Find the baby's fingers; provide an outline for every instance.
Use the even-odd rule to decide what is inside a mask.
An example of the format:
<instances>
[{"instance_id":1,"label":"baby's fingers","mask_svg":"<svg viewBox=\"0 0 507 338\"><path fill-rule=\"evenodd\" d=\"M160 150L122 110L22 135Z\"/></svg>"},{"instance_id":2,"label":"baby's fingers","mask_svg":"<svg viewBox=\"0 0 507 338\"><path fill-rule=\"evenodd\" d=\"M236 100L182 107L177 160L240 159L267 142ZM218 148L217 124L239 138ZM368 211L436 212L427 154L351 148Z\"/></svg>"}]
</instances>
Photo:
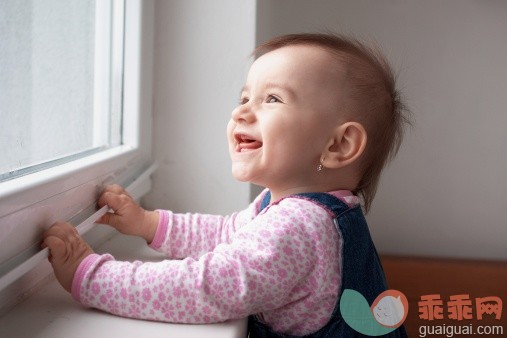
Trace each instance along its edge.
<instances>
[{"instance_id":1,"label":"baby's fingers","mask_svg":"<svg viewBox=\"0 0 507 338\"><path fill-rule=\"evenodd\" d=\"M111 184L113 185L109 185L104 188L101 193L101 198L104 194L109 193L111 193L117 195L125 195L130 198L132 198L126 190L121 186L117 184ZM99 206L101 207L106 204L103 204L101 206L101 199L99 199Z\"/></svg>"},{"instance_id":2,"label":"baby's fingers","mask_svg":"<svg viewBox=\"0 0 507 338\"><path fill-rule=\"evenodd\" d=\"M128 195L127 191L121 186L117 184L113 184L105 187L105 190L104 188L103 193L106 192L110 192L118 194L123 194Z\"/></svg>"},{"instance_id":3,"label":"baby's fingers","mask_svg":"<svg viewBox=\"0 0 507 338\"><path fill-rule=\"evenodd\" d=\"M107 212L100 218L96 221L96 223L103 224L112 225L110 226L116 227L116 225L118 222L118 216L116 215L112 212Z\"/></svg>"},{"instance_id":4,"label":"baby's fingers","mask_svg":"<svg viewBox=\"0 0 507 338\"><path fill-rule=\"evenodd\" d=\"M68 223L61 222L57 222L46 231L43 236L44 237L42 247L48 247L50 251L50 255L58 260L63 259L67 255L66 250L66 243L73 237L78 236L75 227Z\"/></svg>"},{"instance_id":5,"label":"baby's fingers","mask_svg":"<svg viewBox=\"0 0 507 338\"><path fill-rule=\"evenodd\" d=\"M103 206L107 205L111 208L116 212L123 208L125 205L132 202L132 198L129 195L125 194L118 194L111 192L104 192L99 199L98 203L99 207L103 207Z\"/></svg>"},{"instance_id":6,"label":"baby's fingers","mask_svg":"<svg viewBox=\"0 0 507 338\"><path fill-rule=\"evenodd\" d=\"M71 238L77 236L77 231L75 227L69 223L63 222L56 222L56 223L52 225L49 229L44 232L43 238L47 238L53 236L59 238L64 241L66 241Z\"/></svg>"},{"instance_id":7,"label":"baby's fingers","mask_svg":"<svg viewBox=\"0 0 507 338\"><path fill-rule=\"evenodd\" d=\"M93 253L93 251L79 235L75 227L68 223L60 222L55 224L44 233L43 246L47 246L50 252L49 259L59 282L70 293L73 277L77 268L84 258Z\"/></svg>"},{"instance_id":8,"label":"baby's fingers","mask_svg":"<svg viewBox=\"0 0 507 338\"><path fill-rule=\"evenodd\" d=\"M66 255L67 255L65 242L61 239L55 236L50 236L45 238L43 243L43 247L47 247L49 250L49 256L48 258L51 263L56 262L54 263L59 263L65 260Z\"/></svg>"}]
</instances>

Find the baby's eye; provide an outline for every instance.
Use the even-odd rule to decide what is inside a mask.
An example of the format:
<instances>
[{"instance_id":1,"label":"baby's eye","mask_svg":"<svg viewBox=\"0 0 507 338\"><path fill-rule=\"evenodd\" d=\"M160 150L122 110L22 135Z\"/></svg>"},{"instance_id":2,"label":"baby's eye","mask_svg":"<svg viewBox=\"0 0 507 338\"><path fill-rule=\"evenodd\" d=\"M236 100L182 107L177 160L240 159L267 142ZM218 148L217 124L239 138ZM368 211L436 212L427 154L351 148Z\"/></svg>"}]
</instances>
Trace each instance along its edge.
<instances>
[{"instance_id":1,"label":"baby's eye","mask_svg":"<svg viewBox=\"0 0 507 338\"><path fill-rule=\"evenodd\" d=\"M246 104L249 100L249 98L247 97L241 97L239 101L239 102L241 105Z\"/></svg>"},{"instance_id":2,"label":"baby's eye","mask_svg":"<svg viewBox=\"0 0 507 338\"><path fill-rule=\"evenodd\" d=\"M266 102L269 103L282 103L282 101L277 97L273 95L269 95L267 98Z\"/></svg>"}]
</instances>

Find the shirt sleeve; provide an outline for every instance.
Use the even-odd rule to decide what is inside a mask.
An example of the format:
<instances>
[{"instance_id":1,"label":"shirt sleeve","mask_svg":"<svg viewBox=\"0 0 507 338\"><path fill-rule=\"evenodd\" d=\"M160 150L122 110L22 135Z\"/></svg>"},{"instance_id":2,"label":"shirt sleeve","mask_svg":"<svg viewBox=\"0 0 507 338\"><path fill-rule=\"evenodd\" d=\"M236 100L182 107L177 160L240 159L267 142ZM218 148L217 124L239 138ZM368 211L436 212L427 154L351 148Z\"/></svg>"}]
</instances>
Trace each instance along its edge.
<instances>
[{"instance_id":1,"label":"shirt sleeve","mask_svg":"<svg viewBox=\"0 0 507 338\"><path fill-rule=\"evenodd\" d=\"M192 257L197 258L203 254L211 251L218 245L222 243L229 243L236 231L248 223L257 215L261 200L265 193L265 190L251 203L247 209L227 216L192 213L179 214L164 210L157 210L160 214L158 226L153 240L150 244L150 247L165 254L170 258L183 259L181 258Z\"/></svg>"},{"instance_id":2,"label":"shirt sleeve","mask_svg":"<svg viewBox=\"0 0 507 338\"><path fill-rule=\"evenodd\" d=\"M318 227L321 221L311 222L307 218L289 213L277 212L277 208L269 212L263 213L236 232L230 242L217 245L214 250L198 258L188 257L182 260L169 260L153 263L115 261L111 255L90 255L79 266L73 281L72 291L73 297L85 305L126 317L180 323L209 323L244 317L251 314L272 310L306 297L317 289L316 283L330 283L313 273L322 257L321 252L326 243L321 240L326 238Z\"/></svg>"}]
</instances>

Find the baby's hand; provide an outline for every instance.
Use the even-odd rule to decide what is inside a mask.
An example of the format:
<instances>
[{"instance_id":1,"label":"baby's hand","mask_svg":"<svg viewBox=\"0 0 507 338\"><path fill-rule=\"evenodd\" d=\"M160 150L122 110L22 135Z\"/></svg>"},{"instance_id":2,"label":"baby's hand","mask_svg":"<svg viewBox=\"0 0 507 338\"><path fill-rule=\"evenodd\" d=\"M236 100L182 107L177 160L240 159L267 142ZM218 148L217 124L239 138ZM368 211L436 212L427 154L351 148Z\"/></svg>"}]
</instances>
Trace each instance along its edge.
<instances>
[{"instance_id":1,"label":"baby's hand","mask_svg":"<svg viewBox=\"0 0 507 338\"><path fill-rule=\"evenodd\" d=\"M42 246L49 248L50 253L48 258L54 270L57 279L62 286L70 293L74 275L79 265L83 259L89 255L94 253L87 243L82 240L75 227L68 223L61 222L57 222L44 233Z\"/></svg>"},{"instance_id":2,"label":"baby's hand","mask_svg":"<svg viewBox=\"0 0 507 338\"><path fill-rule=\"evenodd\" d=\"M111 185L106 187L101 196L98 203L100 208L107 204L114 212L112 213L107 213L96 222L110 225L122 233L129 235L134 235L144 238L149 244L153 239L158 225L159 217L158 212L145 210L139 206L127 192L120 185Z\"/></svg>"}]
</instances>

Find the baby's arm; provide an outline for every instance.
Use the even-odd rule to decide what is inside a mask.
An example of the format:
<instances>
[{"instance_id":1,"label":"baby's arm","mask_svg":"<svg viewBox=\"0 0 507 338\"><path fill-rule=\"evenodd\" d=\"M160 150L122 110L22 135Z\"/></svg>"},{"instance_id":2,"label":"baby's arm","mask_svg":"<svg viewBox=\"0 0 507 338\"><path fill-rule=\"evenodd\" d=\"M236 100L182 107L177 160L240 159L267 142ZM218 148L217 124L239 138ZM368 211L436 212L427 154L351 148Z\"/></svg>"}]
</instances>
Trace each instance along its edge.
<instances>
[{"instance_id":1,"label":"baby's arm","mask_svg":"<svg viewBox=\"0 0 507 338\"><path fill-rule=\"evenodd\" d=\"M229 243L237 230L247 223L245 215L247 210L227 216L189 213L183 214L177 214L170 211L160 210L159 213L160 221L155 236L149 246L156 250L165 253L168 257L179 259L189 257L198 258L203 254L214 250L217 245L224 243Z\"/></svg>"},{"instance_id":2,"label":"baby's arm","mask_svg":"<svg viewBox=\"0 0 507 338\"><path fill-rule=\"evenodd\" d=\"M214 250L219 244L226 243L230 243L235 233L241 228L250 222L256 216L265 192L263 192L245 209L227 216L204 214L195 214L191 213L181 214L172 213L172 211L158 210L160 218L156 233L150 246L155 249L166 254L172 258L184 258L189 257L198 258L203 254Z\"/></svg>"},{"instance_id":3,"label":"baby's arm","mask_svg":"<svg viewBox=\"0 0 507 338\"><path fill-rule=\"evenodd\" d=\"M260 197L246 209L240 212L227 216L203 214L178 214L163 210L155 211L147 211L140 207L120 185L110 185L104 190L98 202L100 207L107 205L115 212L106 214L96 222L110 225L125 234L139 236L145 239L151 247L173 258L198 257L204 253L211 251L220 243L228 243L236 230L249 222L254 216L260 201Z\"/></svg>"},{"instance_id":4,"label":"baby's arm","mask_svg":"<svg viewBox=\"0 0 507 338\"><path fill-rule=\"evenodd\" d=\"M316 261L311 252L304 258L294 248L290 248L291 255L285 254L289 251L288 242L289 230L276 234L272 233L269 237L262 233L250 232L239 235L232 243L219 245L213 252L206 253L198 259L190 258L152 263L132 262L119 262L109 255L90 255L83 262L76 273L72 289L73 297L86 305L122 316L160 321L186 323L209 323L244 317L250 314L277 308L295 300L288 297L314 266L309 262ZM307 242L312 246L310 236L297 236L296 242ZM303 288L298 291L296 297L303 297L310 291Z\"/></svg>"},{"instance_id":5,"label":"baby's arm","mask_svg":"<svg viewBox=\"0 0 507 338\"><path fill-rule=\"evenodd\" d=\"M329 271L336 271L337 267L330 269L320 263L326 261L335 262L336 254L326 252L337 242L334 226L323 221L328 218L325 211L315 206L322 215L309 218L308 212L299 214L300 205L293 201L293 212L274 213L271 217L263 213L235 234L231 243L218 245L213 252L208 252L197 259L189 257L183 260L168 260L156 263L128 262L118 262L110 255L89 254L80 263L71 282L62 285L72 292L73 297L86 305L122 316L170 322L191 323L208 323L243 317L250 314L269 311L307 298L311 304L316 300L309 295L319 292L330 296L317 301L321 306L312 310L313 320L308 317L308 313L302 303L291 308L290 313L300 323L317 325L321 319L328 320L333 308L338 290L338 282ZM57 275L61 275L59 262L65 259L53 257L52 263ZM68 224L67 231L72 231L72 227ZM72 271L75 263L68 270Z\"/></svg>"}]
</instances>

